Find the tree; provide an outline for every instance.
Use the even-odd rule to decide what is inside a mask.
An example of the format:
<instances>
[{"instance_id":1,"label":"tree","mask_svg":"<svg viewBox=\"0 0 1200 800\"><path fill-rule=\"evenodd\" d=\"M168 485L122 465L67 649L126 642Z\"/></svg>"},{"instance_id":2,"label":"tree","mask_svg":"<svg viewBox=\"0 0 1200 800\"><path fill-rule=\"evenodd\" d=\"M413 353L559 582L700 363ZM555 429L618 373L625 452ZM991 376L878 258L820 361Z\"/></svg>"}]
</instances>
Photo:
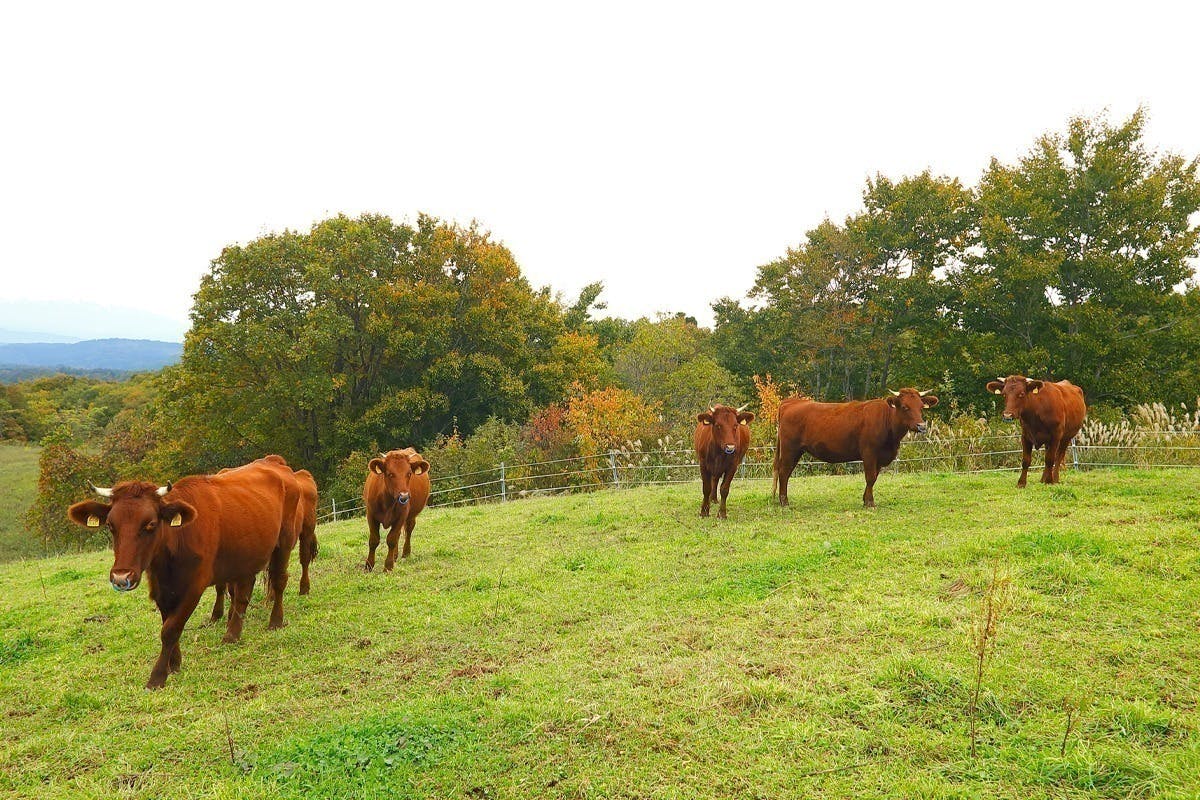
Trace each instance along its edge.
<instances>
[{"instance_id":1,"label":"tree","mask_svg":"<svg viewBox=\"0 0 1200 800\"><path fill-rule=\"evenodd\" d=\"M1046 134L1013 166L994 160L984 174L979 189L979 255L961 271L962 317L976 348L989 354L994 373L1021 372L1040 377L1069 378L1083 385L1090 399L1124 403L1164 398L1180 365L1200 358L1200 341L1189 335L1193 302L1179 288L1194 295L1191 261L1197 257L1200 229L1190 221L1200 208L1200 161L1152 151L1144 141L1145 112L1141 109L1117 126L1102 118L1073 117L1064 133Z\"/></svg>"},{"instance_id":2,"label":"tree","mask_svg":"<svg viewBox=\"0 0 1200 800\"><path fill-rule=\"evenodd\" d=\"M350 451L423 442L457 424L466 432L490 417L523 420L533 409L563 397L572 381L590 382L601 365L595 339L567 328L564 310L547 289L533 290L508 250L475 227L461 228L421 215L415 226L396 224L384 216L367 215L354 219L340 216L318 223L306 234L287 231L223 250L197 292L181 365L170 373L170 422L178 431L180 467L212 469L275 451L324 475Z\"/></svg>"}]
</instances>

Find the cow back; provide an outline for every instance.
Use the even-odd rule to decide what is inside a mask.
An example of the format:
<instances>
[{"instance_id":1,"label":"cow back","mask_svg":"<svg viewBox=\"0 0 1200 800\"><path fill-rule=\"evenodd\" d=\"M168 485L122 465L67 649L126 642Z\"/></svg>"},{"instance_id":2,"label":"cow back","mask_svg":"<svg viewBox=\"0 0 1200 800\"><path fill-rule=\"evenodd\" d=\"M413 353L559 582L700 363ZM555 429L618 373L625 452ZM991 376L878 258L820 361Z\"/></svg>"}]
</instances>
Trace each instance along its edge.
<instances>
[{"instance_id":1,"label":"cow back","mask_svg":"<svg viewBox=\"0 0 1200 800\"><path fill-rule=\"evenodd\" d=\"M889 409L884 399L838 403L819 402L805 398L790 398L779 405L779 430L780 446L796 451L808 452L820 460L834 463L861 460L864 446L883 446L893 438L898 439L889 427Z\"/></svg>"}]
</instances>

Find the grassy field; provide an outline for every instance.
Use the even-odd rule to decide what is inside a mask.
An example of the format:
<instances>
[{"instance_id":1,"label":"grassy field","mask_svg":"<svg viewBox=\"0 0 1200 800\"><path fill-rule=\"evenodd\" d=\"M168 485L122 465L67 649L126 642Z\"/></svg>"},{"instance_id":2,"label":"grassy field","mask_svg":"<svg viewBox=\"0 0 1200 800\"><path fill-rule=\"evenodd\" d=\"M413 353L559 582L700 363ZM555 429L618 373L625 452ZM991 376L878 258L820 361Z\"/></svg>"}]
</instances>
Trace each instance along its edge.
<instances>
[{"instance_id":1,"label":"grassy field","mask_svg":"<svg viewBox=\"0 0 1200 800\"><path fill-rule=\"evenodd\" d=\"M41 544L37 537L27 535L23 522L24 514L33 501L37 490L39 448L8 444L2 444L0 448L0 562L26 557L34 557L41 554Z\"/></svg>"},{"instance_id":2,"label":"grassy field","mask_svg":"<svg viewBox=\"0 0 1200 800\"><path fill-rule=\"evenodd\" d=\"M924 797L928 798L1200 797L1200 475L1182 471L1066 473L1063 485L1015 490L1015 475L884 475L877 487L878 510L861 510L861 476L823 477L793 482L791 510L771 507L767 483L735 483L728 522L698 518L699 486L642 489L425 513L414 535L414 558L391 573L363 574L366 522L357 519L323 527L311 597L288 596L286 629L267 633L264 604L253 604L241 644L220 645L221 628L202 625L211 592L183 638L183 669L158 693L142 689L157 651L158 616L143 592L121 596L107 588L108 553L90 553L0 566L0 764L0 792L42 797L214 797L641 798ZM982 678L979 757L969 757L967 710L974 672L968 634L995 565L1011 574L1015 592ZM1071 735L1064 740L1068 708L1079 708Z\"/></svg>"}]
</instances>

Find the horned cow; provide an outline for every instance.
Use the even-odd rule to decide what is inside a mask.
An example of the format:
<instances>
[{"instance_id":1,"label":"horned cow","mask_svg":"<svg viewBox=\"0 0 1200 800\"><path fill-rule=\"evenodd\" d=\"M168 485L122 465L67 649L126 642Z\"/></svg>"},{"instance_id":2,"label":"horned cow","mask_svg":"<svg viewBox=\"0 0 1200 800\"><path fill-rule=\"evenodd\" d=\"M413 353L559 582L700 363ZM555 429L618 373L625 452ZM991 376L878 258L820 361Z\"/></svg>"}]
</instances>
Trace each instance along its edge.
<instances>
[{"instance_id":1,"label":"horned cow","mask_svg":"<svg viewBox=\"0 0 1200 800\"><path fill-rule=\"evenodd\" d=\"M781 506L788 506L788 481L802 454L807 453L820 460L831 463L861 461L866 483L863 499L864 507L874 507L873 487L881 469L891 464L898 454L901 440L908 433L925 433L926 427L921 411L938 404L938 397L911 388L890 392L888 397L870 400L835 403L818 402L806 397L794 397L784 400L779 406L777 448L775 457L773 495L777 492Z\"/></svg>"}]
</instances>

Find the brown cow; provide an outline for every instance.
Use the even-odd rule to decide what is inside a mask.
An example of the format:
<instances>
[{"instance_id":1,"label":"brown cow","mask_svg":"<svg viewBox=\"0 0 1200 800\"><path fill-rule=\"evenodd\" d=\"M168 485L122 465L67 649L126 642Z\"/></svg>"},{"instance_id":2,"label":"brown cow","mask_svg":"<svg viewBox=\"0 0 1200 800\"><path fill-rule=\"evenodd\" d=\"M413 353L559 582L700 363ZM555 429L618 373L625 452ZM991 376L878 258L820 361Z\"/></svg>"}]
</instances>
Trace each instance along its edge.
<instances>
[{"instance_id":1,"label":"brown cow","mask_svg":"<svg viewBox=\"0 0 1200 800\"><path fill-rule=\"evenodd\" d=\"M380 541L379 529L381 525L390 530L387 537L388 553L384 566L384 570L391 570L395 564L400 531L404 529L404 543L401 558L409 558L411 534L415 526L416 518L427 502L430 493L429 464L412 447L401 450L393 450L370 461L363 496L369 529L369 550L365 566L367 570L373 570L375 562L375 551Z\"/></svg>"},{"instance_id":2,"label":"brown cow","mask_svg":"<svg viewBox=\"0 0 1200 800\"><path fill-rule=\"evenodd\" d=\"M709 411L698 414L698 423L694 432L694 444L703 484L703 498L700 510L700 517L708 517L710 513L710 501L716 498L719 481L721 494L718 518L727 519L726 504L732 480L746 453L750 440L749 422L754 419L754 414L745 411L746 405L736 409L723 405L711 406Z\"/></svg>"},{"instance_id":3,"label":"brown cow","mask_svg":"<svg viewBox=\"0 0 1200 800\"><path fill-rule=\"evenodd\" d=\"M315 534L318 499L318 492L314 477L306 469L296 470L294 476L297 481L299 495L296 507L299 554L302 571L299 589L299 595L307 595L310 590L309 567L318 550L318 544ZM216 597L210 617L211 624L218 621L224 616L224 603L228 587L221 582L215 585ZM268 460L278 459L286 465L280 456L266 456ZM268 599L272 599L270 582L267 583ZM224 474L232 470L228 468L220 470L217 474Z\"/></svg>"},{"instance_id":4,"label":"brown cow","mask_svg":"<svg viewBox=\"0 0 1200 800\"><path fill-rule=\"evenodd\" d=\"M1020 420L1022 435L1022 470L1017 484L1018 488L1025 488L1033 450L1045 446L1047 459L1040 482L1050 484L1059 483L1059 470L1073 439L1082 427L1086 414L1086 406L1082 389L1068 381L1048 382L1030 379L1018 374L987 383L988 390L1005 398L1004 421Z\"/></svg>"},{"instance_id":5,"label":"brown cow","mask_svg":"<svg viewBox=\"0 0 1200 800\"><path fill-rule=\"evenodd\" d=\"M114 589L124 592L136 588L144 571L149 578L150 595L162 615L161 649L146 686L149 690L163 687L169 673L181 669L180 634L208 586L224 582L233 587L231 609L223 642L238 640L257 572L267 566L274 599L268 628L274 629L283 626L282 600L291 548L296 540L296 495L291 469L263 459L221 475L187 477L161 487L148 482L128 481L93 491L112 502L83 501L70 506L67 516L79 525L92 528L106 526L111 530L115 558L108 578Z\"/></svg>"},{"instance_id":6,"label":"brown cow","mask_svg":"<svg viewBox=\"0 0 1200 800\"><path fill-rule=\"evenodd\" d=\"M874 507L873 486L881 469L891 464L897 456L902 438L909 432L924 433L927 427L922 417L922 409L937 405L938 397L906 387L888 397L865 401L826 403L802 397L788 398L780 404L778 419L778 436L774 467L774 495L777 489L781 506L788 506L788 481L801 455L807 452L819 460L831 463L862 461L866 487L862 500L865 507Z\"/></svg>"}]
</instances>

